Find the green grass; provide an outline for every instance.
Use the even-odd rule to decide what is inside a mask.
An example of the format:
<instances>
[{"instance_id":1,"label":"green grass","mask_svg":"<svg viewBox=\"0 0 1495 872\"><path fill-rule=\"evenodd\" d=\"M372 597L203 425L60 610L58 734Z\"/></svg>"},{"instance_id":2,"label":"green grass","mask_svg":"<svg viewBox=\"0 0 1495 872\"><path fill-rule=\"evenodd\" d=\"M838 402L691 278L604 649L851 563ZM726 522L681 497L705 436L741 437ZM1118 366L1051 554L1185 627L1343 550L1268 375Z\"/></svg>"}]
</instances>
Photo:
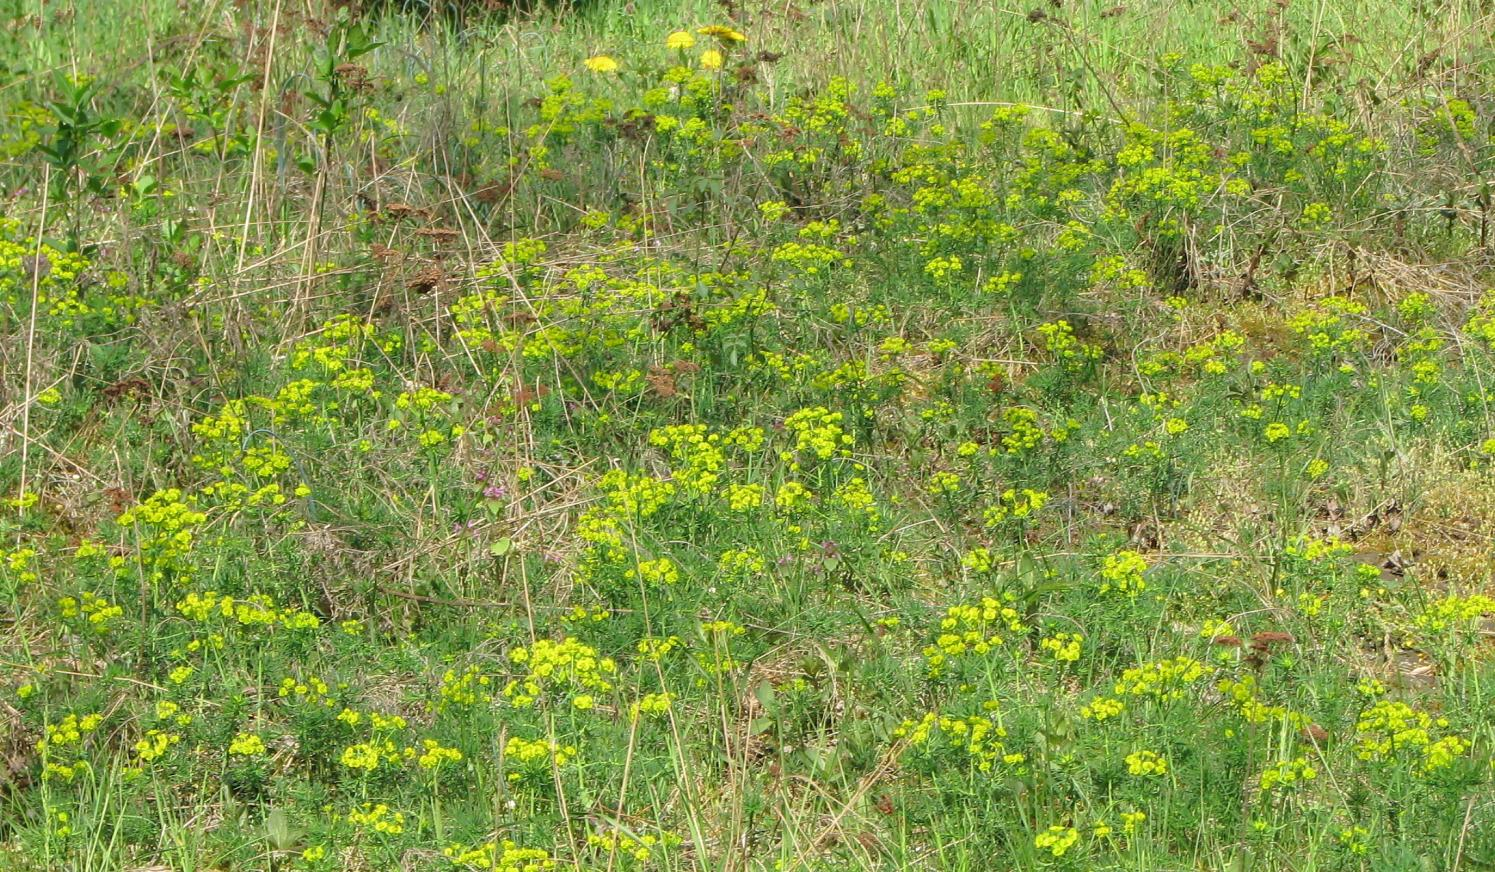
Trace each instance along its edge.
<instances>
[{"instance_id":1,"label":"green grass","mask_svg":"<svg viewBox=\"0 0 1495 872\"><path fill-rule=\"evenodd\" d=\"M526 17L467 17L460 30L408 15L354 16L303 3L40 3L0 6L0 482L0 868L21 870L756 869L1478 870L1495 867L1494 685L1495 387L1495 107L1488 3L1167 3L593 4Z\"/></svg>"}]
</instances>

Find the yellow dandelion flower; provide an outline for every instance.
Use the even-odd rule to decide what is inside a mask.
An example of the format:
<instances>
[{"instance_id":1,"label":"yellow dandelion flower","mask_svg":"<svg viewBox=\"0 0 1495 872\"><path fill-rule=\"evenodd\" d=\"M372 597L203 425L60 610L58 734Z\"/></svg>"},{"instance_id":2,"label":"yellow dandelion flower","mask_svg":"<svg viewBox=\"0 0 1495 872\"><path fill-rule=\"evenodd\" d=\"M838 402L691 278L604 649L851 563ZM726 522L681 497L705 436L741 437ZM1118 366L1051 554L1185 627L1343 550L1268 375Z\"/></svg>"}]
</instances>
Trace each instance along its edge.
<instances>
[{"instance_id":1,"label":"yellow dandelion flower","mask_svg":"<svg viewBox=\"0 0 1495 872\"><path fill-rule=\"evenodd\" d=\"M710 25L699 28L697 32L702 35L716 38L724 43L738 43L746 41L746 36L733 28L721 25Z\"/></svg>"},{"instance_id":2,"label":"yellow dandelion flower","mask_svg":"<svg viewBox=\"0 0 1495 872\"><path fill-rule=\"evenodd\" d=\"M696 41L694 36L687 31L680 30L669 34L666 40L666 47L672 50L687 50L693 47Z\"/></svg>"},{"instance_id":3,"label":"yellow dandelion flower","mask_svg":"<svg viewBox=\"0 0 1495 872\"><path fill-rule=\"evenodd\" d=\"M708 49L700 56L700 64L702 68L710 70L717 70L721 69L724 63L724 58L721 52L714 49Z\"/></svg>"},{"instance_id":4,"label":"yellow dandelion flower","mask_svg":"<svg viewBox=\"0 0 1495 872\"><path fill-rule=\"evenodd\" d=\"M620 68L620 64L612 57L605 55L600 55L589 58L584 62L587 69L594 73L603 74L616 73Z\"/></svg>"}]
</instances>

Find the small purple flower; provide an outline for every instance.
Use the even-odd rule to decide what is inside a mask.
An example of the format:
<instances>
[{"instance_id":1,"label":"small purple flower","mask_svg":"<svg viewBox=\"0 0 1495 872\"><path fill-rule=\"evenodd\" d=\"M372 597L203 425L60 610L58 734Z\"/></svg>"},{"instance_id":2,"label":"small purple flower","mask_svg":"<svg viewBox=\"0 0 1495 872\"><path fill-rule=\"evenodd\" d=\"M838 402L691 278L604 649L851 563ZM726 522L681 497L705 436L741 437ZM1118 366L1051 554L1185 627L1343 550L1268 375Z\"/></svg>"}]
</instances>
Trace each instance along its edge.
<instances>
[{"instance_id":1,"label":"small purple flower","mask_svg":"<svg viewBox=\"0 0 1495 872\"><path fill-rule=\"evenodd\" d=\"M493 484L484 489L483 494L484 498L490 500L499 500L506 496L506 488L500 484Z\"/></svg>"}]
</instances>

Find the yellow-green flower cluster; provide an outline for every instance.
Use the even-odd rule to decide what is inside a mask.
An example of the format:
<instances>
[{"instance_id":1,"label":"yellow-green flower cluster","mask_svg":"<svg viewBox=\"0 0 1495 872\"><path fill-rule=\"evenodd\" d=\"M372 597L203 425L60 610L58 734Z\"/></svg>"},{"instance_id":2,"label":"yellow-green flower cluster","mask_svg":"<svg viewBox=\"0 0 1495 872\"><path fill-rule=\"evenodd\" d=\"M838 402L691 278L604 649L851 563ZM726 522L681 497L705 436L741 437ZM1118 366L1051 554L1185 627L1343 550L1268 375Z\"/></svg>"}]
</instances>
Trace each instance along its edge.
<instances>
[{"instance_id":1,"label":"yellow-green flower cluster","mask_svg":"<svg viewBox=\"0 0 1495 872\"><path fill-rule=\"evenodd\" d=\"M1076 337L1074 329L1067 320L1062 319L1057 321L1041 324L1037 329L1045 350L1058 361L1069 367L1082 366L1101 357L1102 349L1097 345L1082 341Z\"/></svg>"},{"instance_id":2,"label":"yellow-green flower cluster","mask_svg":"<svg viewBox=\"0 0 1495 872\"><path fill-rule=\"evenodd\" d=\"M1037 850L1048 853L1055 858L1062 857L1079 842L1080 834L1076 828L1060 825L1052 825L1035 837L1034 845Z\"/></svg>"},{"instance_id":3,"label":"yellow-green flower cluster","mask_svg":"<svg viewBox=\"0 0 1495 872\"><path fill-rule=\"evenodd\" d=\"M1040 510L1048 503L1049 497L1048 493L1027 488L1020 489L1008 488L1001 494L999 503L989 507L983 513L984 524L989 529L997 527L1010 520L1023 520Z\"/></svg>"},{"instance_id":4,"label":"yellow-green flower cluster","mask_svg":"<svg viewBox=\"0 0 1495 872\"><path fill-rule=\"evenodd\" d=\"M118 328L136 323L139 310L149 302L145 297L127 292L130 277L123 272L109 271L101 282L84 280L93 262L80 252L67 251L25 234L20 221L0 218L0 298L11 312L24 311L30 307L34 290L37 315L49 320L40 322L53 328L68 331L93 327ZM46 264L40 270L27 265L33 263ZM39 111L50 118L50 113L37 107Z\"/></svg>"},{"instance_id":5,"label":"yellow-green flower cluster","mask_svg":"<svg viewBox=\"0 0 1495 872\"><path fill-rule=\"evenodd\" d=\"M939 626L940 631L933 643L922 650L931 674L939 674L948 666L950 661L970 655L981 656L1005 644L1004 636L1022 634L1026 629L1017 610L993 597L985 596L977 603L950 606Z\"/></svg>"},{"instance_id":6,"label":"yellow-green flower cluster","mask_svg":"<svg viewBox=\"0 0 1495 872\"><path fill-rule=\"evenodd\" d=\"M747 484L728 484L724 490L724 496L731 511L740 513L749 512L759 508L763 505L766 493L763 485L756 483Z\"/></svg>"},{"instance_id":7,"label":"yellow-green flower cluster","mask_svg":"<svg viewBox=\"0 0 1495 872\"><path fill-rule=\"evenodd\" d=\"M1210 674L1209 668L1198 661L1186 656L1146 663L1140 666L1126 669L1113 687L1113 692L1118 696L1136 696L1147 697L1157 700L1175 700L1183 697L1194 683Z\"/></svg>"},{"instance_id":8,"label":"yellow-green flower cluster","mask_svg":"<svg viewBox=\"0 0 1495 872\"><path fill-rule=\"evenodd\" d=\"M498 842L488 842L473 846L457 843L443 849L443 854L456 867L494 872L540 872L557 868L557 861L549 856L548 852L537 848L524 848L509 839Z\"/></svg>"},{"instance_id":9,"label":"yellow-green flower cluster","mask_svg":"<svg viewBox=\"0 0 1495 872\"><path fill-rule=\"evenodd\" d=\"M1058 633L1050 637L1044 638L1040 643L1041 650L1048 652L1059 663L1072 663L1078 661L1082 653L1083 637L1077 633Z\"/></svg>"},{"instance_id":10,"label":"yellow-green flower cluster","mask_svg":"<svg viewBox=\"0 0 1495 872\"><path fill-rule=\"evenodd\" d=\"M611 830L601 833L590 833L587 838L588 845L608 855L619 854L638 864L645 864L683 843L680 835L663 830L658 836L652 833L632 834L618 830Z\"/></svg>"},{"instance_id":11,"label":"yellow-green flower cluster","mask_svg":"<svg viewBox=\"0 0 1495 872\"><path fill-rule=\"evenodd\" d=\"M1199 372L1209 375L1220 375L1229 371L1232 364L1238 363L1238 351L1246 342L1245 337L1235 330L1224 330L1216 337L1191 344L1181 352L1166 350L1152 353L1139 362L1138 371L1144 376L1155 377L1178 372Z\"/></svg>"},{"instance_id":12,"label":"yellow-green flower cluster","mask_svg":"<svg viewBox=\"0 0 1495 872\"><path fill-rule=\"evenodd\" d=\"M652 430L648 437L649 444L667 449L672 461L672 476L686 491L701 495L710 493L721 476L725 465L726 457L723 447L723 434L710 432L706 426L699 424L683 424Z\"/></svg>"},{"instance_id":13,"label":"yellow-green flower cluster","mask_svg":"<svg viewBox=\"0 0 1495 872\"><path fill-rule=\"evenodd\" d=\"M14 579L18 586L35 582L39 578L33 566L38 552L32 546L20 546L10 551L0 550L0 569L4 570L7 575Z\"/></svg>"},{"instance_id":14,"label":"yellow-green flower cluster","mask_svg":"<svg viewBox=\"0 0 1495 872\"><path fill-rule=\"evenodd\" d=\"M641 638L634 648L646 661L658 663L673 651L683 646L683 642L678 636L671 636L666 638L652 637Z\"/></svg>"},{"instance_id":15,"label":"yellow-green flower cluster","mask_svg":"<svg viewBox=\"0 0 1495 872\"><path fill-rule=\"evenodd\" d=\"M70 713L57 723L45 725L45 736L33 745L45 761L42 774L43 780L59 779L70 782L80 771L87 771L88 763L81 758L85 741L102 725L104 718L100 713L85 714L82 718Z\"/></svg>"},{"instance_id":16,"label":"yellow-green flower cluster","mask_svg":"<svg viewBox=\"0 0 1495 872\"><path fill-rule=\"evenodd\" d=\"M419 766L425 769L437 769L447 763L453 763L460 762L464 757L458 749L442 746L438 741L431 739L424 739L416 750L418 754L416 759Z\"/></svg>"},{"instance_id":17,"label":"yellow-green flower cluster","mask_svg":"<svg viewBox=\"0 0 1495 872\"><path fill-rule=\"evenodd\" d=\"M1143 777L1163 775L1168 772L1167 760L1155 752L1148 750L1140 750L1127 755L1125 759L1127 770L1130 775Z\"/></svg>"},{"instance_id":18,"label":"yellow-green flower cluster","mask_svg":"<svg viewBox=\"0 0 1495 872\"><path fill-rule=\"evenodd\" d=\"M804 505L813 499L813 494L806 486L797 481L786 481L777 490L774 498L775 506L782 511L790 512Z\"/></svg>"},{"instance_id":19,"label":"yellow-green flower cluster","mask_svg":"<svg viewBox=\"0 0 1495 872\"><path fill-rule=\"evenodd\" d=\"M81 617L88 628L95 633L103 634L110 630L112 622L123 616L123 608L98 595L85 591L80 598L66 597L59 599L58 606L62 617L66 620L74 620Z\"/></svg>"},{"instance_id":20,"label":"yellow-green flower cluster","mask_svg":"<svg viewBox=\"0 0 1495 872\"><path fill-rule=\"evenodd\" d=\"M1340 296L1330 296L1299 312L1287 321L1289 329L1307 340L1314 351L1323 354L1344 354L1362 349L1369 340L1369 335L1363 327L1357 326L1367 311L1367 307L1362 303Z\"/></svg>"},{"instance_id":21,"label":"yellow-green flower cluster","mask_svg":"<svg viewBox=\"0 0 1495 872\"><path fill-rule=\"evenodd\" d=\"M1303 756L1282 761L1266 769L1260 777L1259 784L1263 791L1290 789L1298 785L1315 780L1317 776L1317 769Z\"/></svg>"},{"instance_id":22,"label":"yellow-green flower cluster","mask_svg":"<svg viewBox=\"0 0 1495 872\"><path fill-rule=\"evenodd\" d=\"M147 763L154 762L162 758L169 749L182 741L182 736L178 733L156 728L152 728L146 732L142 738L136 742L133 748L136 757L139 761Z\"/></svg>"},{"instance_id":23,"label":"yellow-green flower cluster","mask_svg":"<svg viewBox=\"0 0 1495 872\"><path fill-rule=\"evenodd\" d=\"M489 689L492 680L475 665L470 665L460 672L448 669L443 674L438 691L440 699L437 709L443 711L453 706L472 706L491 702L493 697Z\"/></svg>"},{"instance_id":24,"label":"yellow-green flower cluster","mask_svg":"<svg viewBox=\"0 0 1495 872\"><path fill-rule=\"evenodd\" d=\"M402 764L406 758L403 752L388 738L356 743L345 748L339 758L341 763L350 769L372 773L384 765L395 766Z\"/></svg>"},{"instance_id":25,"label":"yellow-green flower cluster","mask_svg":"<svg viewBox=\"0 0 1495 872\"><path fill-rule=\"evenodd\" d=\"M1464 331L1490 348L1495 350L1495 289L1486 293L1475 308L1464 326Z\"/></svg>"},{"instance_id":26,"label":"yellow-green flower cluster","mask_svg":"<svg viewBox=\"0 0 1495 872\"><path fill-rule=\"evenodd\" d=\"M1265 703L1260 700L1258 679L1252 675L1246 675L1238 679L1223 678L1216 686L1226 700L1249 725L1270 722L1278 722L1294 728L1303 729L1308 723L1307 717L1282 705Z\"/></svg>"},{"instance_id":27,"label":"yellow-green flower cluster","mask_svg":"<svg viewBox=\"0 0 1495 872\"><path fill-rule=\"evenodd\" d=\"M1495 612L1495 598L1482 594L1461 595L1451 594L1432 600L1415 619L1415 626L1427 634L1444 635L1463 629L1468 629L1482 618Z\"/></svg>"},{"instance_id":28,"label":"yellow-green flower cluster","mask_svg":"<svg viewBox=\"0 0 1495 872\"><path fill-rule=\"evenodd\" d=\"M666 692L646 694L630 706L630 717L635 720L641 717L657 717L662 716L668 712L676 698L676 694Z\"/></svg>"},{"instance_id":29,"label":"yellow-green flower cluster","mask_svg":"<svg viewBox=\"0 0 1495 872\"><path fill-rule=\"evenodd\" d=\"M1017 406L1007 408L1002 415L1007 431L1001 438L1001 443L1007 454L1016 455L1034 449L1042 443L1045 432L1038 424L1039 417L1037 411L1026 407Z\"/></svg>"},{"instance_id":30,"label":"yellow-green flower cluster","mask_svg":"<svg viewBox=\"0 0 1495 872\"><path fill-rule=\"evenodd\" d=\"M676 584L680 577L679 571L674 562L667 558L656 558L658 559L640 561L635 569L626 570L625 576L631 580L636 579L649 586L668 586Z\"/></svg>"},{"instance_id":31,"label":"yellow-green flower cluster","mask_svg":"<svg viewBox=\"0 0 1495 872\"><path fill-rule=\"evenodd\" d=\"M206 514L194 508L194 499L175 487L154 493L139 505L120 514L115 521L122 528L134 528L141 561L150 570L150 581L163 580L168 571L180 571L185 567L183 562L193 549L195 532L206 521Z\"/></svg>"},{"instance_id":32,"label":"yellow-green flower cluster","mask_svg":"<svg viewBox=\"0 0 1495 872\"><path fill-rule=\"evenodd\" d=\"M381 835L396 835L404 832L405 824L405 815L401 812L390 808L386 803L366 803L349 811L346 817L348 822L359 828Z\"/></svg>"},{"instance_id":33,"label":"yellow-green flower cluster","mask_svg":"<svg viewBox=\"0 0 1495 872\"><path fill-rule=\"evenodd\" d=\"M537 640L532 646L514 648L508 655L510 662L524 669L525 675L509 682L503 689L502 696L516 707L527 707L550 695L571 699L580 694L610 693L613 688L612 679L618 669L611 658L598 657L596 650L569 636L557 642L545 639Z\"/></svg>"},{"instance_id":34,"label":"yellow-green flower cluster","mask_svg":"<svg viewBox=\"0 0 1495 872\"><path fill-rule=\"evenodd\" d=\"M1470 750L1468 741L1452 733L1441 734L1451 726L1446 718L1434 717L1403 702L1381 699L1363 712L1357 720L1355 730L1357 738L1356 751L1360 759L1370 761L1410 759L1415 761L1421 772L1430 773L1447 767Z\"/></svg>"},{"instance_id":35,"label":"yellow-green flower cluster","mask_svg":"<svg viewBox=\"0 0 1495 872\"><path fill-rule=\"evenodd\" d=\"M508 737L503 748L507 780L515 782L531 777L549 775L552 764L558 768L564 766L577 756L578 750L574 745L563 745L554 740L541 739L527 739L518 735Z\"/></svg>"},{"instance_id":36,"label":"yellow-green flower cluster","mask_svg":"<svg viewBox=\"0 0 1495 872\"><path fill-rule=\"evenodd\" d=\"M1125 709L1125 705L1122 700L1103 696L1098 696L1080 708L1080 714L1083 719L1101 722L1120 715Z\"/></svg>"},{"instance_id":37,"label":"yellow-green flower cluster","mask_svg":"<svg viewBox=\"0 0 1495 872\"><path fill-rule=\"evenodd\" d=\"M330 688L323 680L313 675L300 680L290 677L283 679L278 689L278 696L283 699L292 700L328 708L335 705L329 696Z\"/></svg>"},{"instance_id":38,"label":"yellow-green flower cluster","mask_svg":"<svg viewBox=\"0 0 1495 872\"><path fill-rule=\"evenodd\" d=\"M619 468L607 472L598 480L598 486L607 496L608 508L615 518L648 518L670 502L677 490L676 483L641 474L631 474Z\"/></svg>"},{"instance_id":39,"label":"yellow-green flower cluster","mask_svg":"<svg viewBox=\"0 0 1495 872\"><path fill-rule=\"evenodd\" d=\"M245 757L256 757L266 754L267 748L262 738L257 733L241 732L234 736L229 745L227 751L230 756Z\"/></svg>"},{"instance_id":40,"label":"yellow-green flower cluster","mask_svg":"<svg viewBox=\"0 0 1495 872\"><path fill-rule=\"evenodd\" d=\"M994 716L999 706L992 701L982 704L986 714L961 717L941 715L936 712L925 713L919 720L904 720L892 733L893 739L906 741L908 749L929 753L942 745L960 752L978 772L989 773L999 764L1011 767L1025 763L1025 755L1008 751L1003 741L1008 732Z\"/></svg>"},{"instance_id":41,"label":"yellow-green flower cluster","mask_svg":"<svg viewBox=\"0 0 1495 872\"><path fill-rule=\"evenodd\" d=\"M800 409L788 416L784 423L785 427L795 438L794 451L801 455L826 460L836 456L848 456L854 442L853 437L842 428L844 417L841 412L832 412L824 406ZM793 455L786 451L781 455L781 459L791 462ZM798 464L791 463L791 468L798 469Z\"/></svg>"},{"instance_id":42,"label":"yellow-green flower cluster","mask_svg":"<svg viewBox=\"0 0 1495 872\"><path fill-rule=\"evenodd\" d=\"M1124 550L1105 556L1100 572L1102 583L1098 591L1103 595L1113 591L1133 599L1139 596L1146 587L1144 574L1149 567L1147 562L1139 553L1129 550Z\"/></svg>"},{"instance_id":43,"label":"yellow-green flower cluster","mask_svg":"<svg viewBox=\"0 0 1495 872\"><path fill-rule=\"evenodd\" d=\"M176 604L175 609L187 619L201 623L222 622L243 627L282 627L293 630L315 629L320 626L320 619L310 612L293 608L277 608L272 598L264 594L253 594L243 599L213 591L190 593Z\"/></svg>"}]
</instances>

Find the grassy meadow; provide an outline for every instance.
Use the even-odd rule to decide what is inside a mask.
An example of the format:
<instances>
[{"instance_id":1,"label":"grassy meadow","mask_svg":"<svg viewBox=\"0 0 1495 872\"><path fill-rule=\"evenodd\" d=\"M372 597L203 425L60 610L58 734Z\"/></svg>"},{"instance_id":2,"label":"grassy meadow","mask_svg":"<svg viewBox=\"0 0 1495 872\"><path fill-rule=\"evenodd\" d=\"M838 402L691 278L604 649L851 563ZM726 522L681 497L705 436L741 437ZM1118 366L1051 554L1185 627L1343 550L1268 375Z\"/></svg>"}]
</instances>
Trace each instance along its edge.
<instances>
[{"instance_id":1,"label":"grassy meadow","mask_svg":"<svg viewBox=\"0 0 1495 872\"><path fill-rule=\"evenodd\" d=\"M1068 870L1495 870L1495 5L1487 0L595 0L557 7L431 0L0 0L0 869L17 872Z\"/></svg>"}]
</instances>

